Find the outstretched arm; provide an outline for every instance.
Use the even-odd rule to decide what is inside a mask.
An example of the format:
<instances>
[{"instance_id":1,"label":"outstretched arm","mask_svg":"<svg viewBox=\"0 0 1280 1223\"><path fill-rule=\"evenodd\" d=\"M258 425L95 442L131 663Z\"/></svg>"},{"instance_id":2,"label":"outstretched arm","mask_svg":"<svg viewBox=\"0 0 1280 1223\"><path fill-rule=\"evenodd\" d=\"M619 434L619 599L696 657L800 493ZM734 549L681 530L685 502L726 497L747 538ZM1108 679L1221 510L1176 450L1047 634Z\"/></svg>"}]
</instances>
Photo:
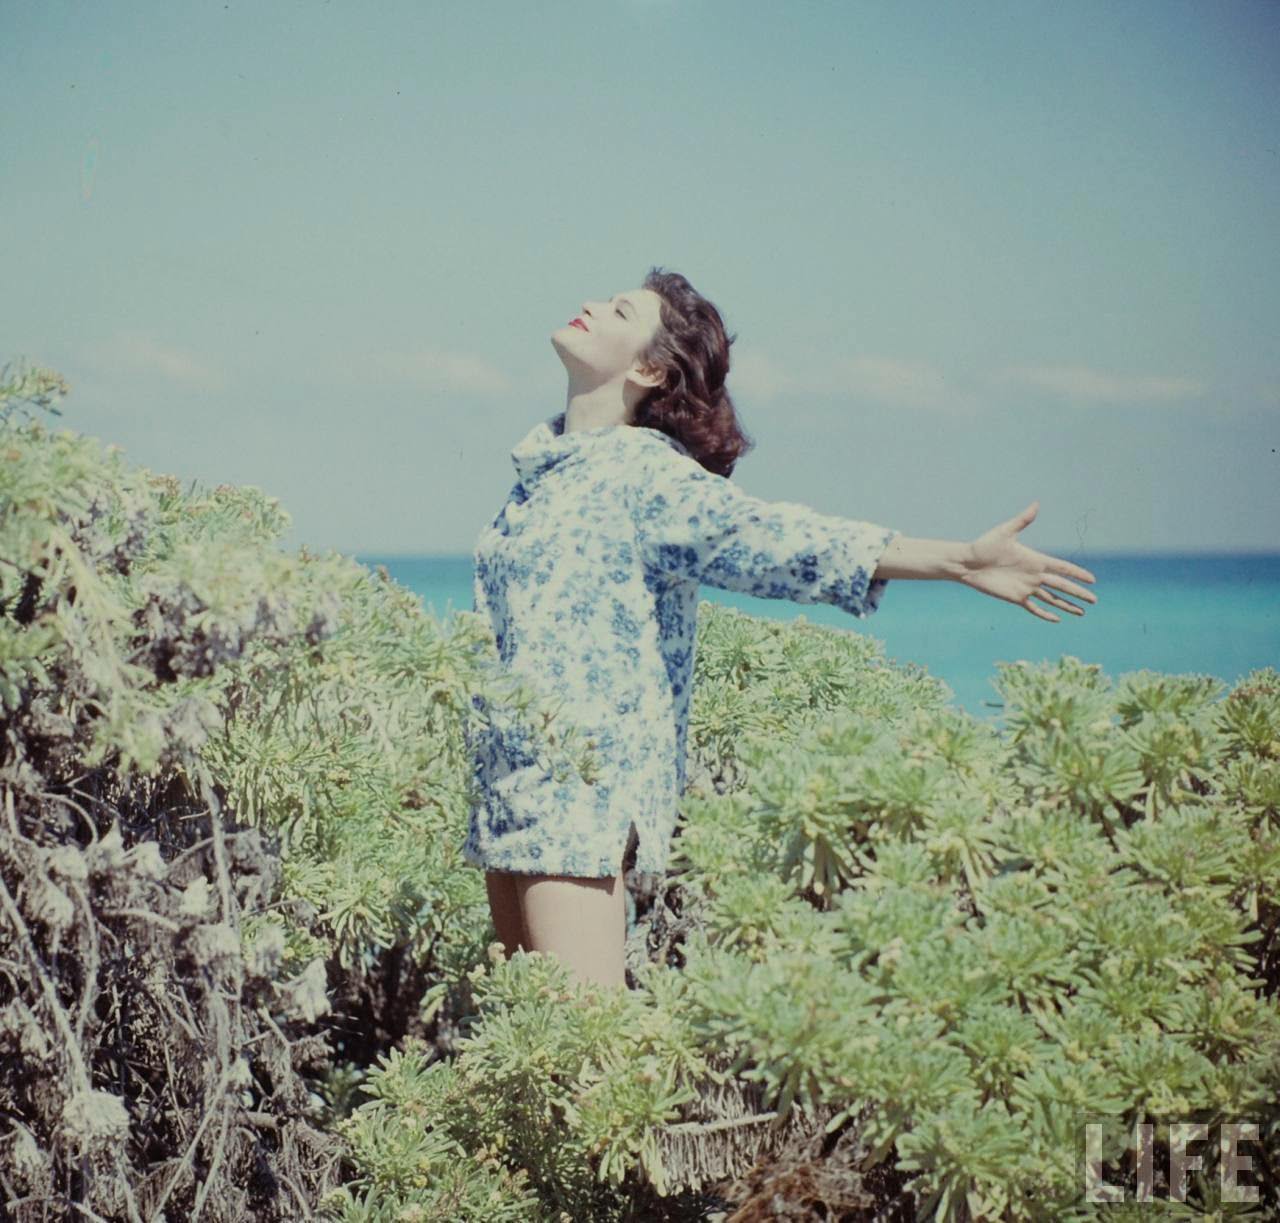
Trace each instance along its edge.
<instances>
[{"instance_id":1,"label":"outstretched arm","mask_svg":"<svg viewBox=\"0 0 1280 1223\"><path fill-rule=\"evenodd\" d=\"M830 603L861 619L876 611L888 581L884 575L874 578L877 565L897 531L877 524L825 514L796 502L763 500L746 493L728 479L707 471L693 459L667 452L645 460L629 492L637 544L648 572L763 597L809 604Z\"/></svg>"},{"instance_id":2,"label":"outstretched arm","mask_svg":"<svg viewBox=\"0 0 1280 1223\"><path fill-rule=\"evenodd\" d=\"M1081 567L1018 543L1015 535L1033 521L1038 511L1038 501L1033 501L1023 512L991 529L974 542L898 537L887 548L876 570L877 577L955 580L987 595L1022 606L1030 613L1056 623L1061 618L1044 611L1030 601L1032 597L1077 615L1084 615L1084 609L1049 592L1046 588L1058 589L1095 604L1098 596L1069 580L1069 576L1093 584L1095 575Z\"/></svg>"},{"instance_id":3,"label":"outstretched arm","mask_svg":"<svg viewBox=\"0 0 1280 1223\"><path fill-rule=\"evenodd\" d=\"M686 457L665 455L646 465L633 491L632 510L637 528L637 542L649 570L766 598L784 598L797 603L832 603L860 618L875 612L890 578L954 580L982 593L1019 605L1032 614L1055 623L1061 619L1030 602L1032 597L1078 616L1085 610L1050 592L1050 587L1096 604L1097 596L1069 579L1095 583L1095 576L1084 568L1019 544L1015 536L1037 516L1038 501L971 542L910 537L879 524L824 514L798 503L757 499Z\"/></svg>"},{"instance_id":4,"label":"outstretched arm","mask_svg":"<svg viewBox=\"0 0 1280 1223\"><path fill-rule=\"evenodd\" d=\"M974 544L961 541L913 537L899 534L886 548L875 571L878 578L927 579L960 581L968 570Z\"/></svg>"}]
</instances>

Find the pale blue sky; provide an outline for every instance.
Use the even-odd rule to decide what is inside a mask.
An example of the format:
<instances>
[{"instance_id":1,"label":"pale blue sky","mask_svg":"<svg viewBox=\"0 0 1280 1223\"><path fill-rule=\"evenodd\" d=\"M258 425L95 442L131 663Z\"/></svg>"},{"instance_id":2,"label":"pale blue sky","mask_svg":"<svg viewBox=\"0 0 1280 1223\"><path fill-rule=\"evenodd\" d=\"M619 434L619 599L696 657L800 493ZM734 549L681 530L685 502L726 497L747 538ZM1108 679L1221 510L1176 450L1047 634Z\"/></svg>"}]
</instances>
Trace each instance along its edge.
<instances>
[{"instance_id":1,"label":"pale blue sky","mask_svg":"<svg viewBox=\"0 0 1280 1223\"><path fill-rule=\"evenodd\" d=\"M719 306L736 341L728 385L756 447L733 477L746 490L931 537L970 538L1040 498L1041 512L1021 540L1057 553L1276 548L1280 511L1280 5L1266 0L800 4L657 0L515 3L9 3L0 8L0 362L21 356L59 369L71 382L63 424L124 446L131 460L190 481L252 483L280 498L295 522L285 544L365 552L467 552L514 482L509 451L530 426L564 407L565 375L549 339L588 300L636 287L653 264L682 272Z\"/></svg>"}]
</instances>

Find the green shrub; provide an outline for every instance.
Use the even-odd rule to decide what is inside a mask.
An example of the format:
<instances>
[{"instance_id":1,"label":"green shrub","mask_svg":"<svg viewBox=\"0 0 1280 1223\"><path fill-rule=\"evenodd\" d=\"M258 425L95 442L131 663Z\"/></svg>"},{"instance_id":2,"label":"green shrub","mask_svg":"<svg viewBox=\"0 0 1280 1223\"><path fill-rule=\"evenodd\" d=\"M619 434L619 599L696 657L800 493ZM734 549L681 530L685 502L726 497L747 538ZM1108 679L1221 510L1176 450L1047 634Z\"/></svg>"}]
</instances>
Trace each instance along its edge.
<instances>
[{"instance_id":1,"label":"green shrub","mask_svg":"<svg viewBox=\"0 0 1280 1223\"><path fill-rule=\"evenodd\" d=\"M55 1203L115 1218L218 1207L238 1217L376 1219L694 1219L720 1207L904 1211L941 1219L1061 1220L1129 1210L1084 1202L1085 1123L1103 1124L1103 1171L1134 1194L1123 1145L1137 1123L1156 1123L1156 1174L1167 1172L1171 1124L1257 1121L1262 1209L1277 1211L1280 1077L1280 674L1268 667L1238 683L1138 671L1116 681L1070 655L1048 665L997 664L1005 726L974 721L922 667L889 665L874 638L700 605L689 775L669 876L627 939L634 990L580 989L554 957L521 953L506 962L491 944L483 876L462 864L476 693L522 708L559 767L591 769L570 719L501 676L488 627L466 611L440 625L386 576L337 555L283 555L275 544L289 517L256 488L183 491L173 479L124 466L116 447L13 419L23 402L48 408L66 384L38 369L1 378L0 551L0 897L9 970L0 976L1 1175L14 1208L37 1218ZM1211 1143L1186 1207L1224 1213Z\"/></svg>"},{"instance_id":2,"label":"green shrub","mask_svg":"<svg viewBox=\"0 0 1280 1223\"><path fill-rule=\"evenodd\" d=\"M325 1127L347 1107L373 1053L411 1030L448 1046L466 1007L467 971L483 955L488 916L482 876L457 862L470 773L464 744L472 691L500 692L538 715L538 704L514 685L487 684L486 634L469 614L442 628L401 587L339 555L283 554L275 542L290 520L276 501L253 488L198 489L126 464L119 449L29 417L68 389L51 371L6 368L0 387L0 867L6 973L0 975L0 1104L10 1122L0 1145L6 1195L35 1218L54 1201L102 1214L192 1210L213 1201L230 1214L291 1218L330 1183L341 1144ZM359 1005L378 1011L378 1024L359 1023Z\"/></svg>"}]
</instances>

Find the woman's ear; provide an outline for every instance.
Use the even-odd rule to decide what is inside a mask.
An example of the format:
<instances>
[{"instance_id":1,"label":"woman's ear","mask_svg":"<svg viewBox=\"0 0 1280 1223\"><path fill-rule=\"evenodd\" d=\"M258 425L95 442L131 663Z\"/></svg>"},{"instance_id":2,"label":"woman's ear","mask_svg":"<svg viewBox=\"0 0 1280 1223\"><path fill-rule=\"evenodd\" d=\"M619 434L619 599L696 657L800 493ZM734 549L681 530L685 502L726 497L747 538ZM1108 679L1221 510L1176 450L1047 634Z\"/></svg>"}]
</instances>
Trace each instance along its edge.
<instances>
[{"instance_id":1,"label":"woman's ear","mask_svg":"<svg viewBox=\"0 0 1280 1223\"><path fill-rule=\"evenodd\" d=\"M644 368L637 364L632 369L629 375L630 380L641 386L649 388L660 386L664 380L664 373L659 367Z\"/></svg>"}]
</instances>

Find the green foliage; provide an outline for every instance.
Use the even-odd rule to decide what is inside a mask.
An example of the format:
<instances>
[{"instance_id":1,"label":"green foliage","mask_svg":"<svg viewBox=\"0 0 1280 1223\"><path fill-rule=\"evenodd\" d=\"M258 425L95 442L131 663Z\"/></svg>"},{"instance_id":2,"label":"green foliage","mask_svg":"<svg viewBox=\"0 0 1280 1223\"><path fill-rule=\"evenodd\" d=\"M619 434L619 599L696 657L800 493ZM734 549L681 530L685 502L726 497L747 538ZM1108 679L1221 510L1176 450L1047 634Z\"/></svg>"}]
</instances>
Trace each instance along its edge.
<instances>
[{"instance_id":1,"label":"green foliage","mask_svg":"<svg viewBox=\"0 0 1280 1223\"><path fill-rule=\"evenodd\" d=\"M0 388L0 700L10 732L0 770L4 927L25 974L0 975L1 1105L19 1123L0 1145L33 1200L52 1200L86 1146L99 1159L121 1137L114 1178L78 1203L113 1218L129 1194L188 1213L213 1191L246 1208L265 1130L295 1195L321 1197L327 1174L296 1155L308 1119L341 1143L344 1184L324 1197L324 1213L340 1220L703 1218L691 1196L709 1166L745 1168L797 1123L832 1135L858 1127L862 1171L894 1169L906 1181L899 1207L944 1220L1085 1218L1083 1124L1103 1122L1107 1180L1134 1184L1123 1146L1136 1120L1157 1122L1157 1172L1174 1122L1259 1120L1270 1152L1280 1131L1280 674L1268 667L1237 683L1140 671L1112 681L1080 659L997 665L1006 722L1000 730L968 717L921 667L888 665L874 638L700 605L689 778L665 899L679 912L678 939L624 991L579 989L555 958L491 949L483 877L459 861L471 791L469 738L492 698L527 717L554 768L592 771L567 709L551 709L500 673L488 627L468 612L440 625L391 580L339 556L278 551L286 511L256 488L183 489L85 438L8 420L15 405L60 394L58 376L31 370ZM293 1063L314 1037L323 1108L299 1085ZM89 1005L96 996L147 999L160 1023ZM257 1187L253 1210L296 1218L295 1200ZM1212 1145L1190 1205L1216 1210ZM120 1075L163 1125L121 1110ZM1270 1209L1277 1209L1275 1156L1260 1161ZM142 1084L134 1065L164 1066L175 1049L187 1059ZM198 1184L187 1166L199 1148L209 1174Z\"/></svg>"},{"instance_id":2,"label":"green foliage","mask_svg":"<svg viewBox=\"0 0 1280 1223\"><path fill-rule=\"evenodd\" d=\"M915 664L891 667L885 663L881 643L857 632L813 626L801 615L789 622L760 619L704 601L699 604L694 697L690 712L688 745L691 783L707 778L712 782L737 779L743 768L739 746L758 739L784 744L837 709L845 709L869 721L893 720L913 708L942 708L953 696L945 684Z\"/></svg>"},{"instance_id":3,"label":"green foliage","mask_svg":"<svg viewBox=\"0 0 1280 1223\"><path fill-rule=\"evenodd\" d=\"M707 945L692 944L686 974L698 985L690 1001L711 1046L736 1056L735 1067L761 1079L780 1112L798 1098L842 1105L833 1127L869 1098L881 1109L866 1130L878 1156L893 1146L924 1211L942 1218L1055 1218L1081 1206L1084 1121L1260 1118L1280 1126L1280 1012L1277 1008L1276 806L1256 771L1269 765L1280 692L1273 670L1253 673L1221 704L1215 680L1136 673L1112 690L1098 670L1066 657L1055 666L1003 668L1008 728L1002 737L949 711L915 710L895 721L874 723L835 710L823 726L781 745L756 737L738 752L752 770L741 790L692 804L680 843L687 882L706 914ZM802 896L810 917L836 938L777 940L783 914Z\"/></svg>"},{"instance_id":4,"label":"green foliage","mask_svg":"<svg viewBox=\"0 0 1280 1223\"><path fill-rule=\"evenodd\" d=\"M469 612L442 626L388 577L338 555L284 554L276 543L290 516L258 488L183 489L175 479L126 464L119 448L27 418L67 388L51 371L23 370L0 385L0 710L7 733L0 747L0 857L5 941L21 948L20 972L0 976L0 1041L17 1042L0 1083L0 1107L19 1122L0 1151L38 1150L8 1182L32 1203L53 1198L80 1158L70 1138L128 1134L137 1165L122 1157L82 1203L110 1216L130 1191L157 1209L190 1210L214 1193L236 1208L272 1209L294 1218L298 1187L322 1185L328 1140L305 1127L344 1115L377 1030L359 1031L339 1013L329 1043L297 1033L381 990L382 964L398 956L424 985L403 1025L437 1029L446 1048L470 989L465 973L483 956L489 919L482 875L459 864L471 781L467 737L481 718L472 696L503 700L532 722L558 767L590 767L573 729L525 688L496 673L491 631ZM328 1052L339 1055L319 1098L306 1089L296 1066L323 1067ZM280 1176L266 1177L254 1143L282 1143ZM157 1101L121 1114L119 1092ZM196 1186L189 1166L198 1155L211 1174ZM157 1083L121 1068L135 1057Z\"/></svg>"},{"instance_id":5,"label":"green foliage","mask_svg":"<svg viewBox=\"0 0 1280 1223\"><path fill-rule=\"evenodd\" d=\"M614 1159L586 1164L635 1199L666 1148L658 1095L635 1095L634 1066L650 1064L657 1078L705 1095L723 1080L759 1086L776 1131L797 1109L832 1133L863 1112L864 1168L885 1160L904 1172L921 1218L1084 1219L1084 1124L1104 1123L1107 1180L1134 1188L1123 1140L1138 1119L1157 1122L1159 1172L1173 1121L1258 1119L1270 1144L1280 1123L1280 1012L1277 1008L1276 810L1240 762L1263 763L1280 688L1255 672L1224 703L1202 678L1131 674L1115 688L1077 660L1004 672L1009 729L1003 733L947 707L911 705L874 720L850 705L855 686L833 665L823 671L826 696L773 726L763 694L778 676L743 648L725 647L742 628L735 620L699 675L704 776L719 781L717 794L692 786L676 846L684 904L694 920L681 971L644 980L679 980L680 989L652 1006L693 1054L677 1078L646 1060L631 1024L594 1030L619 1056L585 1059L581 1034L591 1026L568 996L519 975L542 958L519 955L505 968L453 1070L469 1076L467 1149L505 1139L505 1167L528 1170L542 1208L575 1217L622 1217L593 1192L582 1157L614 1150ZM1213 1175L1192 1182L1193 1201L1213 1207ZM714 632L720 612L703 604L704 628ZM854 649L842 656L852 672L867 662ZM733 745L723 760L705 754L713 744Z\"/></svg>"},{"instance_id":6,"label":"green foliage","mask_svg":"<svg viewBox=\"0 0 1280 1223\"><path fill-rule=\"evenodd\" d=\"M326 1203L327 1217L355 1220L382 1218L379 1209L391 1200L424 1213L407 1216L428 1219L635 1219L634 1186L622 1189L628 1170L641 1167L660 1193L668 1190L657 1136L711 1072L677 1003L685 988L673 970L650 968L644 975L654 988L632 991L579 986L556 958L535 953L520 953L471 971L479 1013L475 1029L452 1061L430 1061L421 1045L382 1059L363 1089L372 1097L337 1127L352 1140L352 1161L360 1173Z\"/></svg>"},{"instance_id":7,"label":"green foliage","mask_svg":"<svg viewBox=\"0 0 1280 1223\"><path fill-rule=\"evenodd\" d=\"M69 393L69 385L57 371L31 365L23 359L0 366L0 422L7 423L16 415L20 413L29 419L33 417L32 406L47 410L56 415L61 415L61 410L57 405L57 400Z\"/></svg>"},{"instance_id":8,"label":"green foliage","mask_svg":"<svg viewBox=\"0 0 1280 1223\"><path fill-rule=\"evenodd\" d=\"M350 1221L391 1219L524 1220L537 1208L537 1198L528 1191L524 1172L508 1173L493 1153L477 1144L469 1149L434 1119L448 1115L458 1095L456 1076L447 1062L429 1063L417 1047L379 1057L377 1069L363 1088L372 1098L347 1119L338 1122L336 1129L350 1139L350 1159L361 1171L322 1202L322 1216Z\"/></svg>"},{"instance_id":9,"label":"green foliage","mask_svg":"<svg viewBox=\"0 0 1280 1223\"><path fill-rule=\"evenodd\" d=\"M288 518L256 490L219 489L213 496L183 497L172 479L125 466L117 449L64 429L52 434L29 408L50 408L67 384L51 371L5 369L0 384L0 781L0 936L6 971L0 978L0 1108L9 1123L0 1139L0 1173L13 1218L71 1212L122 1219L199 1213L215 1200L226 1214L280 1212L276 1188L288 1181L293 1195L320 1188L334 1140L317 1128L315 1101L299 1071L307 1052L290 1041L328 1009L324 963L307 944L307 932L268 912L276 898L280 860L256 828L237 827L202 750L223 725L227 671L248 649L324 632L326 600L276 594L294 581L295 563L260 546ZM265 1151L259 1132L272 1132L277 1146Z\"/></svg>"}]
</instances>

